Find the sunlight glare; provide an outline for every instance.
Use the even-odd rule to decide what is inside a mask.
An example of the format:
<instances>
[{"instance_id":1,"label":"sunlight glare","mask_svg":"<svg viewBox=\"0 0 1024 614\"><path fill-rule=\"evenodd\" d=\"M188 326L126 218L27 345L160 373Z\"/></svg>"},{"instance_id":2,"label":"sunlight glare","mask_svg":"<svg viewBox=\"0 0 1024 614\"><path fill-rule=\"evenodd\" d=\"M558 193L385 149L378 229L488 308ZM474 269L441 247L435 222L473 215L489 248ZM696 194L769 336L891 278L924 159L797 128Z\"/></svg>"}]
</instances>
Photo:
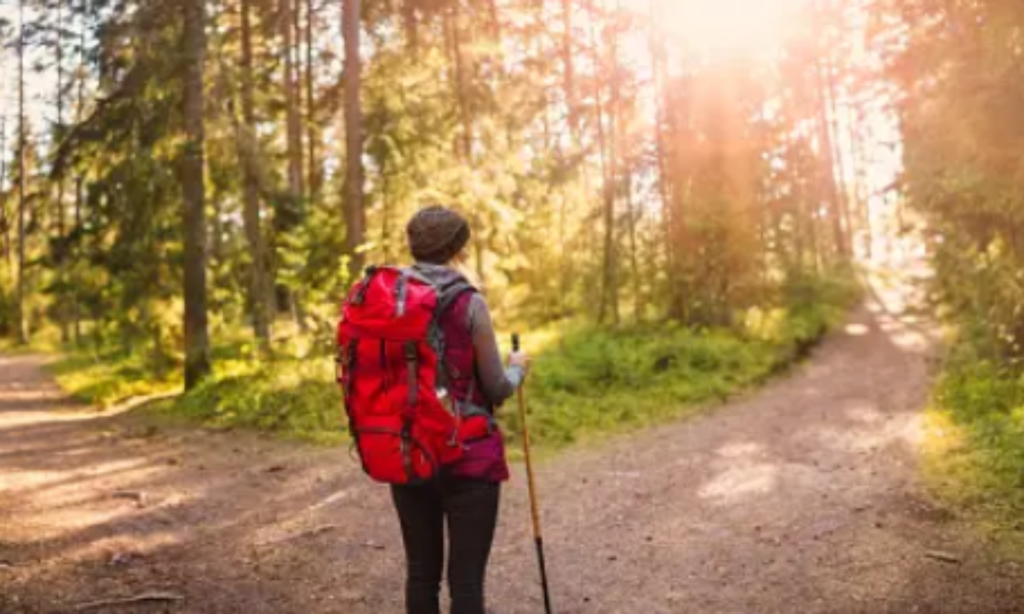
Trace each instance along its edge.
<instances>
[{"instance_id":1,"label":"sunlight glare","mask_svg":"<svg viewBox=\"0 0 1024 614\"><path fill-rule=\"evenodd\" d=\"M801 12L806 0L658 0L659 22L665 30L667 35L677 43L710 55L738 55L752 57L761 57L773 54L796 30L800 19L807 19Z\"/></svg>"}]
</instances>

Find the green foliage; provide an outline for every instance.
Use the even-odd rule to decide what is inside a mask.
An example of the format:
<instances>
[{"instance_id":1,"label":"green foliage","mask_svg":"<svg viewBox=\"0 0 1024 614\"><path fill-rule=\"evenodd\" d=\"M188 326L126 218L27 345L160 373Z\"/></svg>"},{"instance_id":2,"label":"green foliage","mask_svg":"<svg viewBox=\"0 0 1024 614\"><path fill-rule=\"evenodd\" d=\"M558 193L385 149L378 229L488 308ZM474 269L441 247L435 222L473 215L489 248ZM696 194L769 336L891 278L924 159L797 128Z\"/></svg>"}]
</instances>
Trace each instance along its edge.
<instances>
[{"instance_id":1,"label":"green foliage","mask_svg":"<svg viewBox=\"0 0 1024 614\"><path fill-rule=\"evenodd\" d=\"M936 394L936 408L931 414L925 469L931 487L939 496L964 510L1005 542L1024 545L1024 476L1024 372L979 357L974 340L966 336L953 347Z\"/></svg>"},{"instance_id":2,"label":"green foliage","mask_svg":"<svg viewBox=\"0 0 1024 614\"><path fill-rule=\"evenodd\" d=\"M180 387L180 375L169 364L156 369L150 357L116 352L94 353L84 351L68 355L52 363L49 368L63 389L77 399L101 407L109 407L133 398L172 392Z\"/></svg>"},{"instance_id":3,"label":"green foliage","mask_svg":"<svg viewBox=\"0 0 1024 614\"><path fill-rule=\"evenodd\" d=\"M28 345L20 345L15 337L0 337L0 353L7 355L22 354L29 354L44 355L53 354L60 351L61 345L58 330L52 327L48 327L40 330L31 338Z\"/></svg>"},{"instance_id":4,"label":"green foliage","mask_svg":"<svg viewBox=\"0 0 1024 614\"><path fill-rule=\"evenodd\" d=\"M972 345L986 358L1001 360L1024 355L1024 199L1016 179L1024 170L1024 125L1017 110L1024 88L1017 77L1020 28L1024 25L1022 4L1008 0L950 5L922 3L922 10L932 13L937 19L922 19L910 33L909 45L892 70L907 92L901 110L906 133L906 163L905 184L911 204L932 223L939 294L958 322L971 327Z\"/></svg>"},{"instance_id":5,"label":"green foliage","mask_svg":"<svg viewBox=\"0 0 1024 614\"><path fill-rule=\"evenodd\" d=\"M218 425L238 424L305 435L327 430L324 389L295 360L330 360L332 326L357 253L369 263L407 263L404 224L416 209L437 202L465 212L473 230L466 266L486 293L499 321L540 328L570 320L583 328L540 357L536 395L544 407L538 437L560 440L619 424L643 424L749 385L806 351L832 321L844 297L830 295L825 278L847 255L838 247L857 229L843 226L838 169L828 149L840 136L838 104L852 99L850 66L824 66L855 44L833 26L813 40L829 57L808 57L796 29L779 59L713 57L669 38L658 22L671 0L630 8L573 3L512 0L464 11L399 3L368 3L362 16L361 127L344 118L342 62L335 44L338 16L311 0L292 3L205 3L209 54L202 75L184 70L198 50L183 45L184 12L174 3L142 0L94 11L89 3L73 2L58 32L51 11L39 13L37 27L66 52L59 57L63 88L51 94L65 115L28 147L29 232L14 238L6 223L3 241L28 244L26 310L34 331L49 322L88 331L75 345L96 348L56 367L69 390L102 404L177 386L173 371L182 365L187 330L209 329L216 376L168 409ZM365 229L347 228L342 171L352 162L345 135L363 134ZM15 268L0 260L0 335L13 333ZM193 325L183 326L185 261L193 275L206 268L209 299L192 303ZM182 193L205 192L205 218L184 228ZM199 123L203 126L205 169L181 164L199 144L184 132ZM185 85L203 79L204 111L186 114ZM0 181L5 224L14 212L10 177ZM208 232L206 263L192 257L202 229ZM309 37L283 34L308 16ZM266 357L245 346L259 334ZM590 418L577 404L603 407ZM616 330L594 330L596 319ZM835 83L821 83L834 67Z\"/></svg>"},{"instance_id":6,"label":"green foliage","mask_svg":"<svg viewBox=\"0 0 1024 614\"><path fill-rule=\"evenodd\" d=\"M596 435L630 429L683 416L693 411L698 404L723 400L736 391L762 380L776 368L777 353L771 344L758 341L745 342L733 334L723 331L696 333L672 324L611 331L588 328L567 335L558 346L537 356L528 390L532 412L531 435L539 445L554 448ZM520 432L518 415L508 407L502 414L512 438Z\"/></svg>"},{"instance_id":7,"label":"green foliage","mask_svg":"<svg viewBox=\"0 0 1024 614\"><path fill-rule=\"evenodd\" d=\"M771 322L755 316L748 320L755 326L735 331L720 329L697 331L670 322L613 330L588 327L567 333L564 338L538 355L529 385L530 405L533 411L530 435L541 445L552 449L581 440L683 417L710 403L724 401L734 394L754 386L798 359L833 325L837 323L860 293L852 277L839 274L828 278L807 278L794 286L782 306L771 311ZM517 413L507 410L502 413L512 439L520 432Z\"/></svg>"},{"instance_id":8,"label":"green foliage","mask_svg":"<svg viewBox=\"0 0 1024 614\"><path fill-rule=\"evenodd\" d=\"M848 306L855 291L851 278L804 280L792 303L774 311L779 319L770 328L696 331L671 322L611 330L581 324L562 335L553 325L525 336L526 347L540 347L528 386L532 433L540 449L555 450L567 444L683 417L710 403L720 402L761 382L802 355L797 348L812 345ZM345 438L341 397L334 381L334 360L317 352L305 359L283 357L262 362L254 358L252 346L244 341L218 346L213 352L216 368L213 376L197 388L173 400L157 404L153 411L164 418L196 422L216 428L252 428L321 443L337 443ZM77 397L103 407L131 398L180 390L175 363L156 363L151 355L135 356L110 352L103 354L75 353L52 366L60 384ZM512 444L522 430L512 401L500 413Z\"/></svg>"},{"instance_id":9,"label":"green foliage","mask_svg":"<svg viewBox=\"0 0 1024 614\"><path fill-rule=\"evenodd\" d=\"M931 418L936 424L929 473L937 491L999 528L1024 528L1018 520L1024 510L1024 380L1024 200L1018 181L1024 169L1024 123L1018 110L1024 90L1019 75L1020 32L1024 24L1024 4L1011 0L953 3L923 1L917 4L918 16L906 33L907 44L891 64L891 73L904 93L899 109L905 138L905 170L903 181L911 205L930 223L937 275L936 292L960 338L952 349L935 398L939 406Z\"/></svg>"},{"instance_id":10,"label":"green foliage","mask_svg":"<svg viewBox=\"0 0 1024 614\"><path fill-rule=\"evenodd\" d=\"M319 358L304 361L290 360L263 364L241 361L222 363L214 376L196 389L161 409L164 414L195 420L216 428L239 427L258 429L322 443L334 443L344 438L342 399L333 377L333 362L328 359Z\"/></svg>"},{"instance_id":11,"label":"green foliage","mask_svg":"<svg viewBox=\"0 0 1024 614\"><path fill-rule=\"evenodd\" d=\"M839 323L849 308L862 297L862 288L854 277L855 273L848 267L842 266L823 276L798 275L787 280L782 289L782 303L787 306L787 317L782 319L783 324L774 338L776 342L802 356L831 327Z\"/></svg>"},{"instance_id":12,"label":"green foliage","mask_svg":"<svg viewBox=\"0 0 1024 614\"><path fill-rule=\"evenodd\" d=\"M258 429L325 443L336 442L342 435L341 397L333 381L333 362L322 357L306 360L284 359L262 363L250 357L251 349L244 344L216 347L217 368L213 376L196 389L152 406L151 411L164 418L189 421L217 428L240 427ZM101 354L77 352L54 361L49 367L62 388L77 399L101 407L109 407L138 397L159 396L182 391L178 363L167 363L158 368L151 356L124 354L111 351Z\"/></svg>"},{"instance_id":13,"label":"green foliage","mask_svg":"<svg viewBox=\"0 0 1024 614\"><path fill-rule=\"evenodd\" d=\"M7 267L0 267L0 338L9 338L14 336L14 332L17 330L17 304L13 289L14 285L10 271Z\"/></svg>"}]
</instances>

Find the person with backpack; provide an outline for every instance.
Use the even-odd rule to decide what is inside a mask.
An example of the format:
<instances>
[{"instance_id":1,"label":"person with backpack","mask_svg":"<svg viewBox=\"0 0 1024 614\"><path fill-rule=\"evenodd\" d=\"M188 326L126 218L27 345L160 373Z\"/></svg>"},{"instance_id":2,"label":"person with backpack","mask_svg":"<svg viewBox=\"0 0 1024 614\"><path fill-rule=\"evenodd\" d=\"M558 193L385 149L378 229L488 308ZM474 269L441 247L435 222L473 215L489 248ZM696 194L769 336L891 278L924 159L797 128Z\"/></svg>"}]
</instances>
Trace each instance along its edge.
<instances>
[{"instance_id":1,"label":"person with backpack","mask_svg":"<svg viewBox=\"0 0 1024 614\"><path fill-rule=\"evenodd\" d=\"M406 614L440 614L439 594L445 561L445 527L447 523L449 552L447 570L452 614L485 614L485 578L498 517L501 485L510 478L503 437L494 413L523 384L530 366L527 354L513 351L506 368L501 358L489 308L479 291L459 272L471 234L467 219L454 211L437 205L419 211L407 225L408 248L417 263L405 269L371 267L350 293L339 330L340 383L344 390L349 421L365 471L375 480L390 484L404 543L407 565Z\"/></svg>"}]
</instances>

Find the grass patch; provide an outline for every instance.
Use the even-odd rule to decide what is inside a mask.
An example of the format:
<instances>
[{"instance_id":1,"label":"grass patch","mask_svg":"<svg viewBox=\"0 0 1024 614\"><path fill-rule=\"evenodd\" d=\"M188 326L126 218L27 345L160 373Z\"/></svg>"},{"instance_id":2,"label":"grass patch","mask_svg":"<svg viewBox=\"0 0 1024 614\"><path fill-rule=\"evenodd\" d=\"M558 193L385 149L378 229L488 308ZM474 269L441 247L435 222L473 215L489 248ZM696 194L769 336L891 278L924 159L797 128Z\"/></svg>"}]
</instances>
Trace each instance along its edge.
<instances>
[{"instance_id":1,"label":"grass patch","mask_svg":"<svg viewBox=\"0 0 1024 614\"><path fill-rule=\"evenodd\" d=\"M759 384L804 356L832 326L840 322L861 293L851 278L839 277L828 280L806 280L787 289L788 307L767 310L754 308L742 315L744 323L739 330L716 330L696 331L669 323L610 330L589 328L572 330L537 354L528 388L531 438L543 450L553 451L573 443L586 442L695 414L705 407L724 401ZM502 416L513 450L518 450L519 416L514 407L507 407ZM539 336L551 338L544 331Z\"/></svg>"},{"instance_id":2,"label":"grass patch","mask_svg":"<svg viewBox=\"0 0 1024 614\"><path fill-rule=\"evenodd\" d=\"M156 370L147 360L135 355L128 355L111 352L105 353L95 353L82 351L64 355L48 366L61 388L77 399L95 406L108 407L132 398L172 392L181 388L181 375L179 370L171 365Z\"/></svg>"},{"instance_id":3,"label":"grass patch","mask_svg":"<svg viewBox=\"0 0 1024 614\"><path fill-rule=\"evenodd\" d=\"M781 355L772 344L759 341L745 341L725 331L697 333L680 328L664 326L627 329L616 331L583 330L568 334L559 345L539 354L527 389L530 417L531 438L541 448L556 450L567 445L686 416L707 403L725 401L730 395L761 381L777 369ZM518 451L519 415L511 403L502 414L513 450Z\"/></svg>"},{"instance_id":4,"label":"grass patch","mask_svg":"<svg viewBox=\"0 0 1024 614\"><path fill-rule=\"evenodd\" d=\"M590 327L546 328L524 335L524 344L535 356L535 366L526 392L531 412L531 435L541 451L556 451L564 446L683 417L758 384L801 357L833 324L839 321L859 294L851 276L838 276L827 281L808 279L788 286L775 309L753 309L737 315L734 329L697 331L672 324L654 324L612 330ZM304 359L282 358L267 362L253 361L251 345L234 341L214 349L214 375L200 387L176 399L157 403L146 409L164 419L184 420L218 428L252 428L319 443L336 443L345 439L341 396L335 384L333 358L322 356ZM102 406L128 397L172 391L180 385L180 369L175 365L163 372L153 374L144 360L131 356L71 355L53 366L59 382L75 396ZM509 402L500 414L514 455L518 449L519 417L514 402Z\"/></svg>"},{"instance_id":5,"label":"grass patch","mask_svg":"<svg viewBox=\"0 0 1024 614\"><path fill-rule=\"evenodd\" d=\"M26 346L19 343L13 337L0 337L0 354L9 355L46 354L53 354L60 351L61 347L59 334L59 330L53 327L48 327L33 333L29 342Z\"/></svg>"},{"instance_id":6,"label":"grass patch","mask_svg":"<svg viewBox=\"0 0 1024 614\"><path fill-rule=\"evenodd\" d=\"M978 358L967 340L954 345L936 393L936 406L928 412L923 470L930 489L938 498L960 509L982 527L987 534L1019 559L1024 560L1024 425L1024 376L990 361Z\"/></svg>"},{"instance_id":7,"label":"grass patch","mask_svg":"<svg viewBox=\"0 0 1024 614\"><path fill-rule=\"evenodd\" d=\"M283 360L262 364L249 361L232 361L220 366L214 376L176 401L158 406L157 411L165 415L182 417L218 428L242 427L274 432L312 442L328 444L344 441L342 397L334 381L334 365L332 359L319 358L307 360Z\"/></svg>"},{"instance_id":8,"label":"grass patch","mask_svg":"<svg viewBox=\"0 0 1024 614\"><path fill-rule=\"evenodd\" d=\"M326 358L303 360L278 360L264 363L238 357L244 348L220 347L216 352L215 371L211 378L190 393L148 405L146 411L165 421L198 423L213 428L249 428L268 431L319 443L335 443L345 438L342 428L341 397L333 380L333 362ZM181 391L181 370L176 364L157 371L139 356L111 353L101 356L88 353L74 353L63 357L48 366L61 387L75 398L99 407L108 407L132 398Z\"/></svg>"}]
</instances>

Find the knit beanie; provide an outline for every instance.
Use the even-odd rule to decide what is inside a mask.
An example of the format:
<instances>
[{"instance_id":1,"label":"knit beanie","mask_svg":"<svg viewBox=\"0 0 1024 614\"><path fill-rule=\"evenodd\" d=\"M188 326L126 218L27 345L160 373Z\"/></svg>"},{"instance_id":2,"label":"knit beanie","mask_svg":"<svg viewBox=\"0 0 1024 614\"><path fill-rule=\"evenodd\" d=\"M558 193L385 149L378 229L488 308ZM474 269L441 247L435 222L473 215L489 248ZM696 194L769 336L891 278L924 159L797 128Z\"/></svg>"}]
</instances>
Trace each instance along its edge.
<instances>
[{"instance_id":1,"label":"knit beanie","mask_svg":"<svg viewBox=\"0 0 1024 614\"><path fill-rule=\"evenodd\" d=\"M466 219L458 213L441 206L432 206L420 210L410 221L407 227L407 234L410 251L417 261L435 264L447 264L463 249L470 239L470 227Z\"/></svg>"}]
</instances>

